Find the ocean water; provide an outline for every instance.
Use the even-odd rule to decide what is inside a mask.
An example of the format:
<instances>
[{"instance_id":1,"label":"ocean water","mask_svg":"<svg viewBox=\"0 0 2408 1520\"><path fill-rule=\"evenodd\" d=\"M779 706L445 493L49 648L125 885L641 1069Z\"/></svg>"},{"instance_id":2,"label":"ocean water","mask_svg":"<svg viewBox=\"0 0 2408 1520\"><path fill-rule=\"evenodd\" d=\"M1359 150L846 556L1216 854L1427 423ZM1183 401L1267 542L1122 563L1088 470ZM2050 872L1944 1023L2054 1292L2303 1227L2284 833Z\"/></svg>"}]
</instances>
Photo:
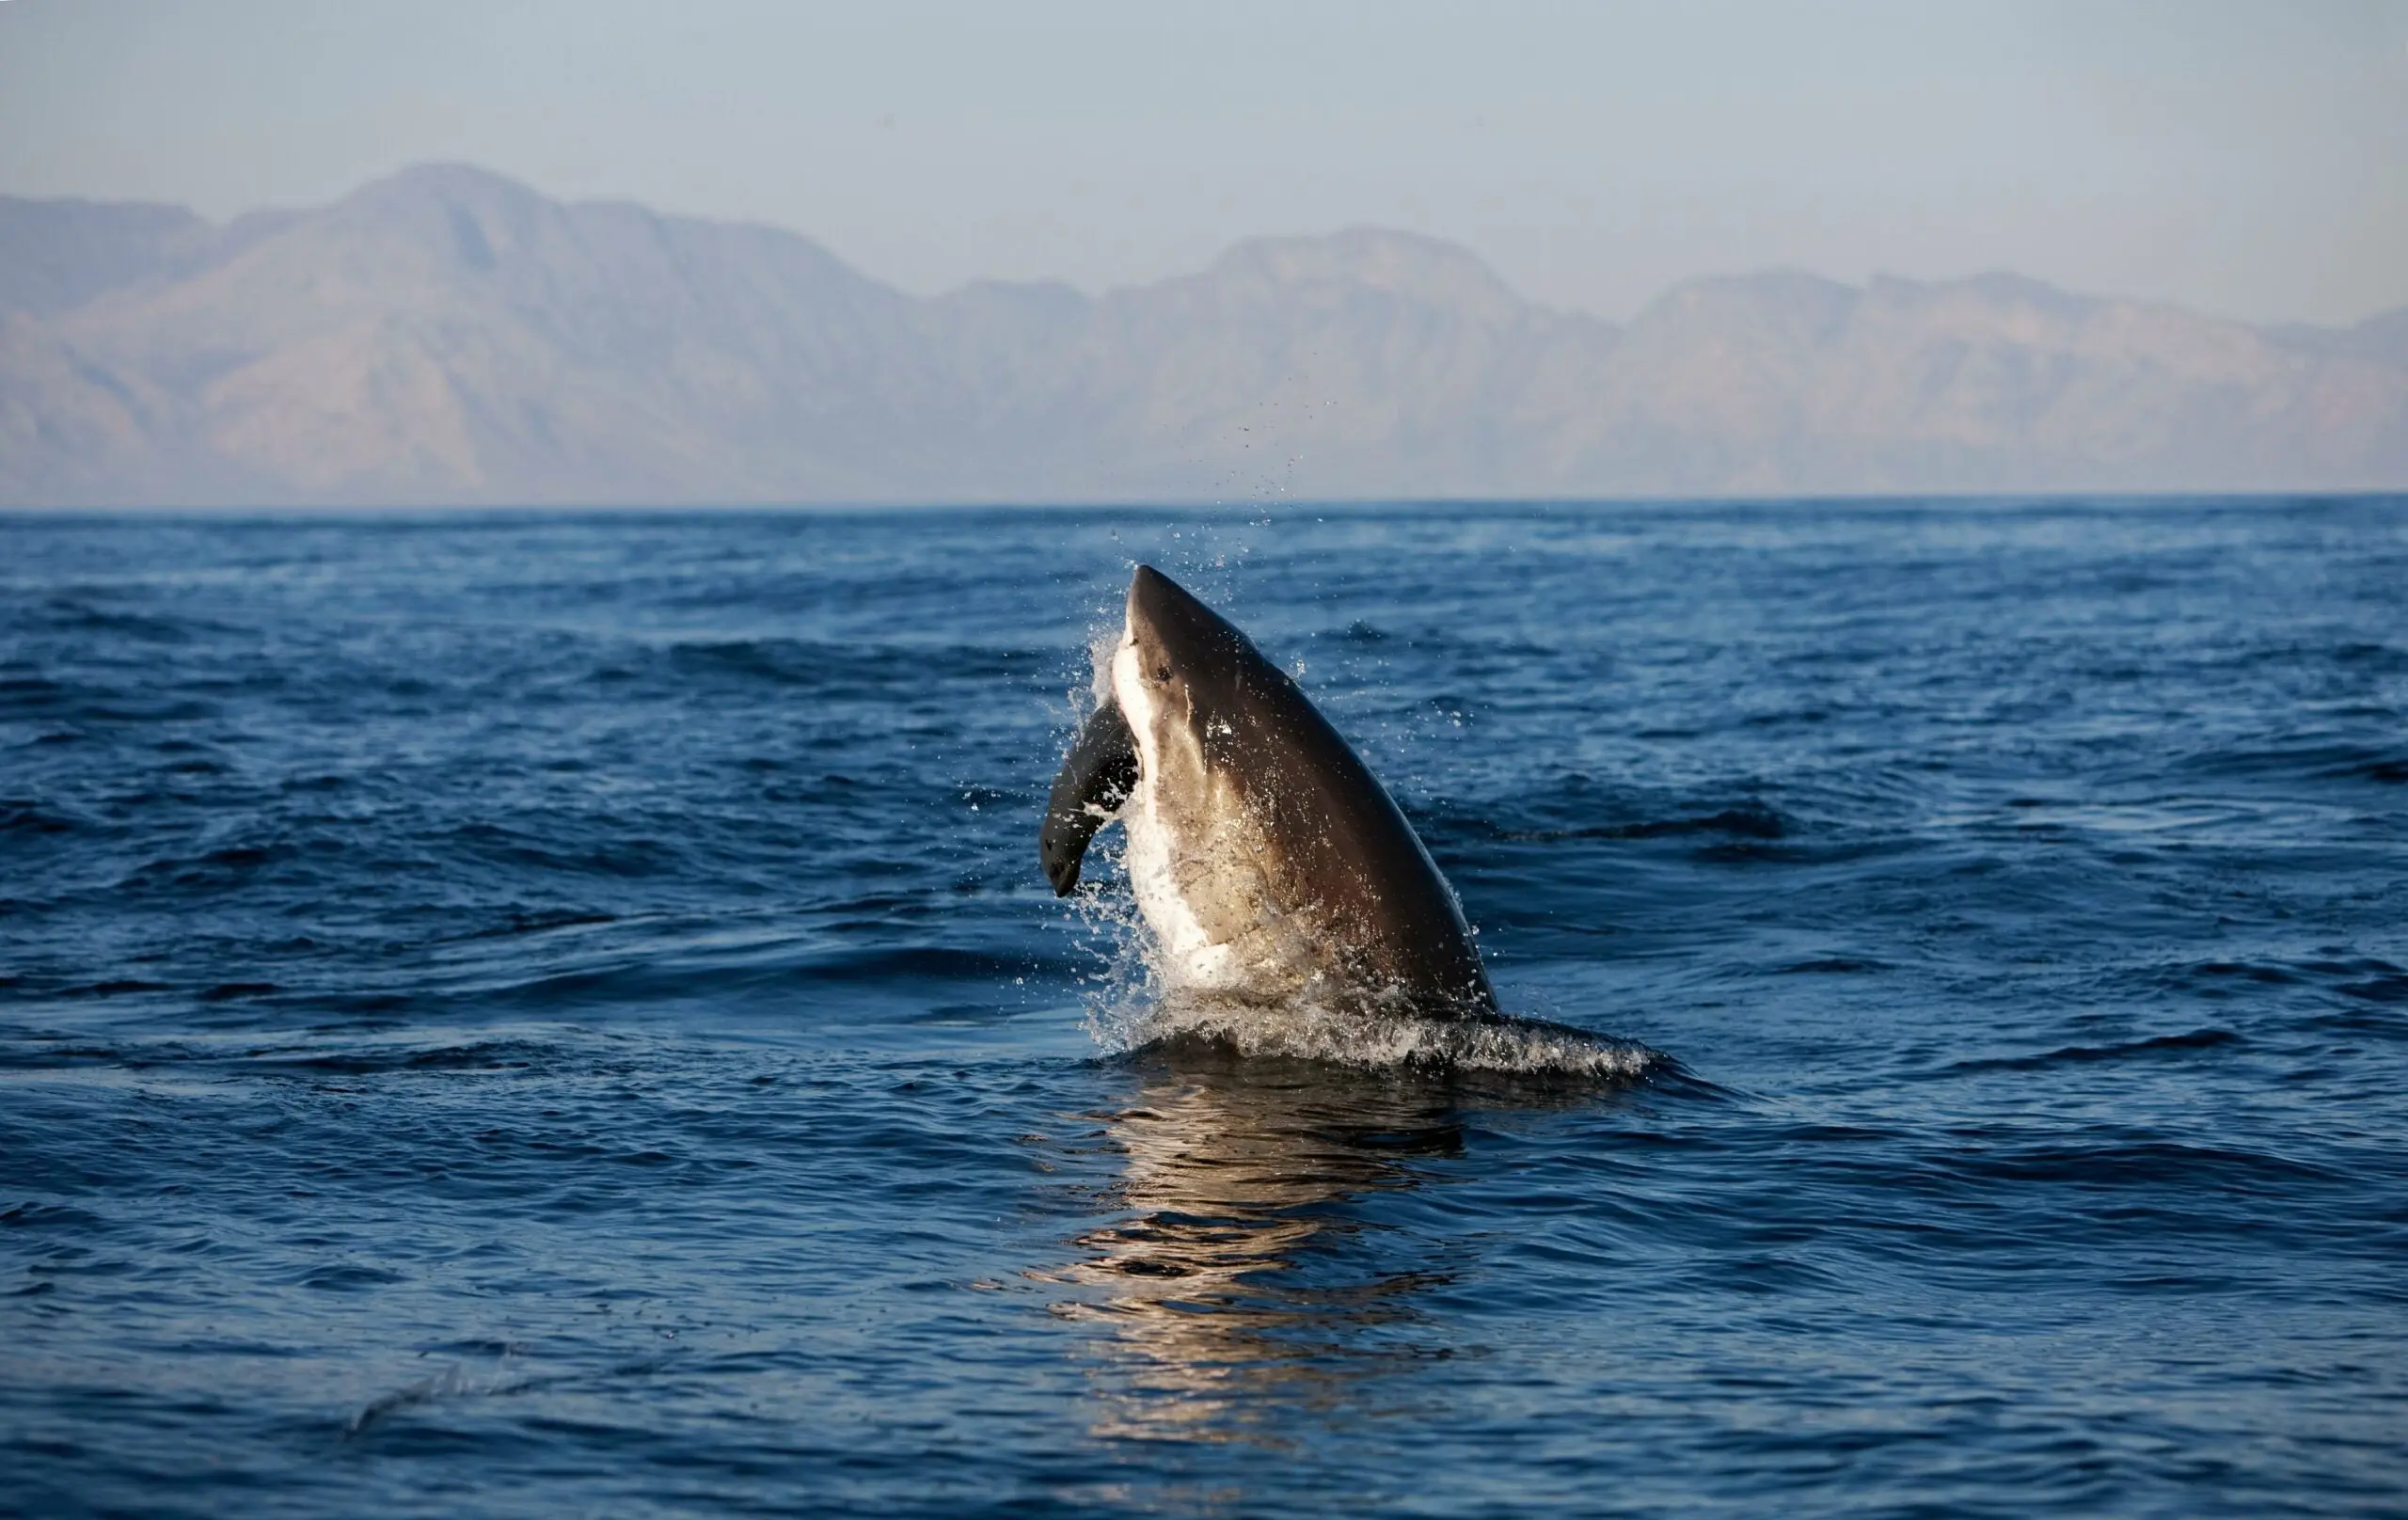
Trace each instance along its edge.
<instances>
[{"instance_id":1,"label":"ocean water","mask_svg":"<svg viewBox=\"0 0 2408 1520\"><path fill-rule=\"evenodd\" d=\"M218 1514L784 1512L1286 1515L1547 1512L2282 1513L2408 1510L2408 499L1093 511L0 518L0 1511ZM1114 890L1069 908L1047 894L1034 852L1041 800L1134 560L1180 576L1290 666L1399 797L1462 895L1507 1007L1662 1053L1636 1077L1244 1056L1206 1040L1148 1045L1145 946Z\"/></svg>"}]
</instances>

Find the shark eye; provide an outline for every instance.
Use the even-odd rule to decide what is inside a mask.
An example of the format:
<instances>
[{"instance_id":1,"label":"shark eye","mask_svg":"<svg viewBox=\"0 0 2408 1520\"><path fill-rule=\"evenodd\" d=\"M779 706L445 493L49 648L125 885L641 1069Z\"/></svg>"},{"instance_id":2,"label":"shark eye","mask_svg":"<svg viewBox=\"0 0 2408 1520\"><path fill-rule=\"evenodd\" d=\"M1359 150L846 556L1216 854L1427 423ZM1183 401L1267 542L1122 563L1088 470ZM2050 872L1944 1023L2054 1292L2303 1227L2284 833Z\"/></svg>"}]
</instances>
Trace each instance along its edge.
<instances>
[{"instance_id":1,"label":"shark eye","mask_svg":"<svg viewBox=\"0 0 2408 1520\"><path fill-rule=\"evenodd\" d=\"M1167 683L1171 678L1172 673L1170 667L1166 664L1161 664L1156 667L1153 673L1156 683Z\"/></svg>"}]
</instances>

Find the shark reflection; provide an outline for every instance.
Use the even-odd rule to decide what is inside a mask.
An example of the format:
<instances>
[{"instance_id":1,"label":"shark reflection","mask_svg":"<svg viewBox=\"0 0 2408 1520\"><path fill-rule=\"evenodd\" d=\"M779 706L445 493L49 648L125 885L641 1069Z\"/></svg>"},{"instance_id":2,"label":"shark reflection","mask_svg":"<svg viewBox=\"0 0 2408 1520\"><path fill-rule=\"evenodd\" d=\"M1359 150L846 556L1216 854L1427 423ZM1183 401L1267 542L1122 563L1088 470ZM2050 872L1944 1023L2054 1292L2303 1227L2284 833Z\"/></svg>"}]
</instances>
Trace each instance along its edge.
<instances>
[{"instance_id":1,"label":"shark reflection","mask_svg":"<svg viewBox=\"0 0 2408 1520\"><path fill-rule=\"evenodd\" d=\"M1451 1092L1441 1082L1349 1071L1324 1064L1188 1055L1148 1057L1134 1100L1107 1117L1110 1137L1127 1160L1117 1191L1133 1217L1078 1238L1086 1257L1068 1269L1067 1279L1101 1291L1056 1306L1056 1312L1111 1327L1096 1434L1283 1443L1277 1413L1339 1403L1362 1379L1442 1354L1414 1297L1451 1279L1449 1247L1412 1236L1379 1201L1426 1184L1463 1148L1463 1126Z\"/></svg>"}]
</instances>

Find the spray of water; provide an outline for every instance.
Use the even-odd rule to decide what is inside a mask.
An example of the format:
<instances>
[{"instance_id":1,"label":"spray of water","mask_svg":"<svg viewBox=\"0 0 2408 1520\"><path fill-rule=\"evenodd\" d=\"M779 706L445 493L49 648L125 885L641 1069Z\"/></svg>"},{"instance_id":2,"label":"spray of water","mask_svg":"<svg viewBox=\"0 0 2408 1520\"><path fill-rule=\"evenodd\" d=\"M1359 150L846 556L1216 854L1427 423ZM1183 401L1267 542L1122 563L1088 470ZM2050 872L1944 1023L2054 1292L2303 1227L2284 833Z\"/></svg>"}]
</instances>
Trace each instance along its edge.
<instances>
[{"instance_id":1,"label":"spray of water","mask_svg":"<svg viewBox=\"0 0 2408 1520\"><path fill-rule=\"evenodd\" d=\"M1087 989L1086 1025L1100 1047L1117 1053L1174 1042L1207 1042L1244 1056L1309 1059L1366 1069L1406 1067L1614 1082L1637 1081L1663 1063L1660 1054L1640 1044L1586 1033L1565 1025L1503 1016L1437 1020L1406 1008L1384 1009L1359 997L1317 997L1311 988L1273 997L1231 995L1231 968L1223 960L1206 966L1166 945L1147 920L1127 885L1131 870L1165 858L1168 848L1143 808L1133 803L1089 847L1099 889L1080 894L1074 905L1101 963ZM1111 663L1119 630L1106 627L1089 640L1093 704L1111 700ZM1277 968L1265 967L1265 984L1291 984Z\"/></svg>"}]
</instances>

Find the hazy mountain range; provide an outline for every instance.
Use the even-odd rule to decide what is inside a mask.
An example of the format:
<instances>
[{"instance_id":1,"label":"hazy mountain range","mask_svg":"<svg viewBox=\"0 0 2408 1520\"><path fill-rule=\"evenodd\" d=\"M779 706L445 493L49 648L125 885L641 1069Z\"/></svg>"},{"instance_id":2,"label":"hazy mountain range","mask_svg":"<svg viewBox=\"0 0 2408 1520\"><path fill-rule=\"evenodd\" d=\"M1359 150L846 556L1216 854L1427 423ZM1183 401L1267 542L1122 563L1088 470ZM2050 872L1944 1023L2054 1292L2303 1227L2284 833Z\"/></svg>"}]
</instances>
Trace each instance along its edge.
<instances>
[{"instance_id":1,"label":"hazy mountain range","mask_svg":"<svg viewBox=\"0 0 2408 1520\"><path fill-rule=\"evenodd\" d=\"M1091 297L1061 285L989 283L926 299L879 284L793 232L662 216L628 203L561 203L477 168L408 169L324 209L257 214L219 227L174 207L0 198L0 502L20 504L854 501L2408 488L2408 309L2346 329L2253 326L2147 303L2082 297L2012 276L1853 287L1794 272L1702 279L1673 289L1624 325L1525 302L1465 249L1376 230L1240 244L1202 273Z\"/></svg>"}]
</instances>

